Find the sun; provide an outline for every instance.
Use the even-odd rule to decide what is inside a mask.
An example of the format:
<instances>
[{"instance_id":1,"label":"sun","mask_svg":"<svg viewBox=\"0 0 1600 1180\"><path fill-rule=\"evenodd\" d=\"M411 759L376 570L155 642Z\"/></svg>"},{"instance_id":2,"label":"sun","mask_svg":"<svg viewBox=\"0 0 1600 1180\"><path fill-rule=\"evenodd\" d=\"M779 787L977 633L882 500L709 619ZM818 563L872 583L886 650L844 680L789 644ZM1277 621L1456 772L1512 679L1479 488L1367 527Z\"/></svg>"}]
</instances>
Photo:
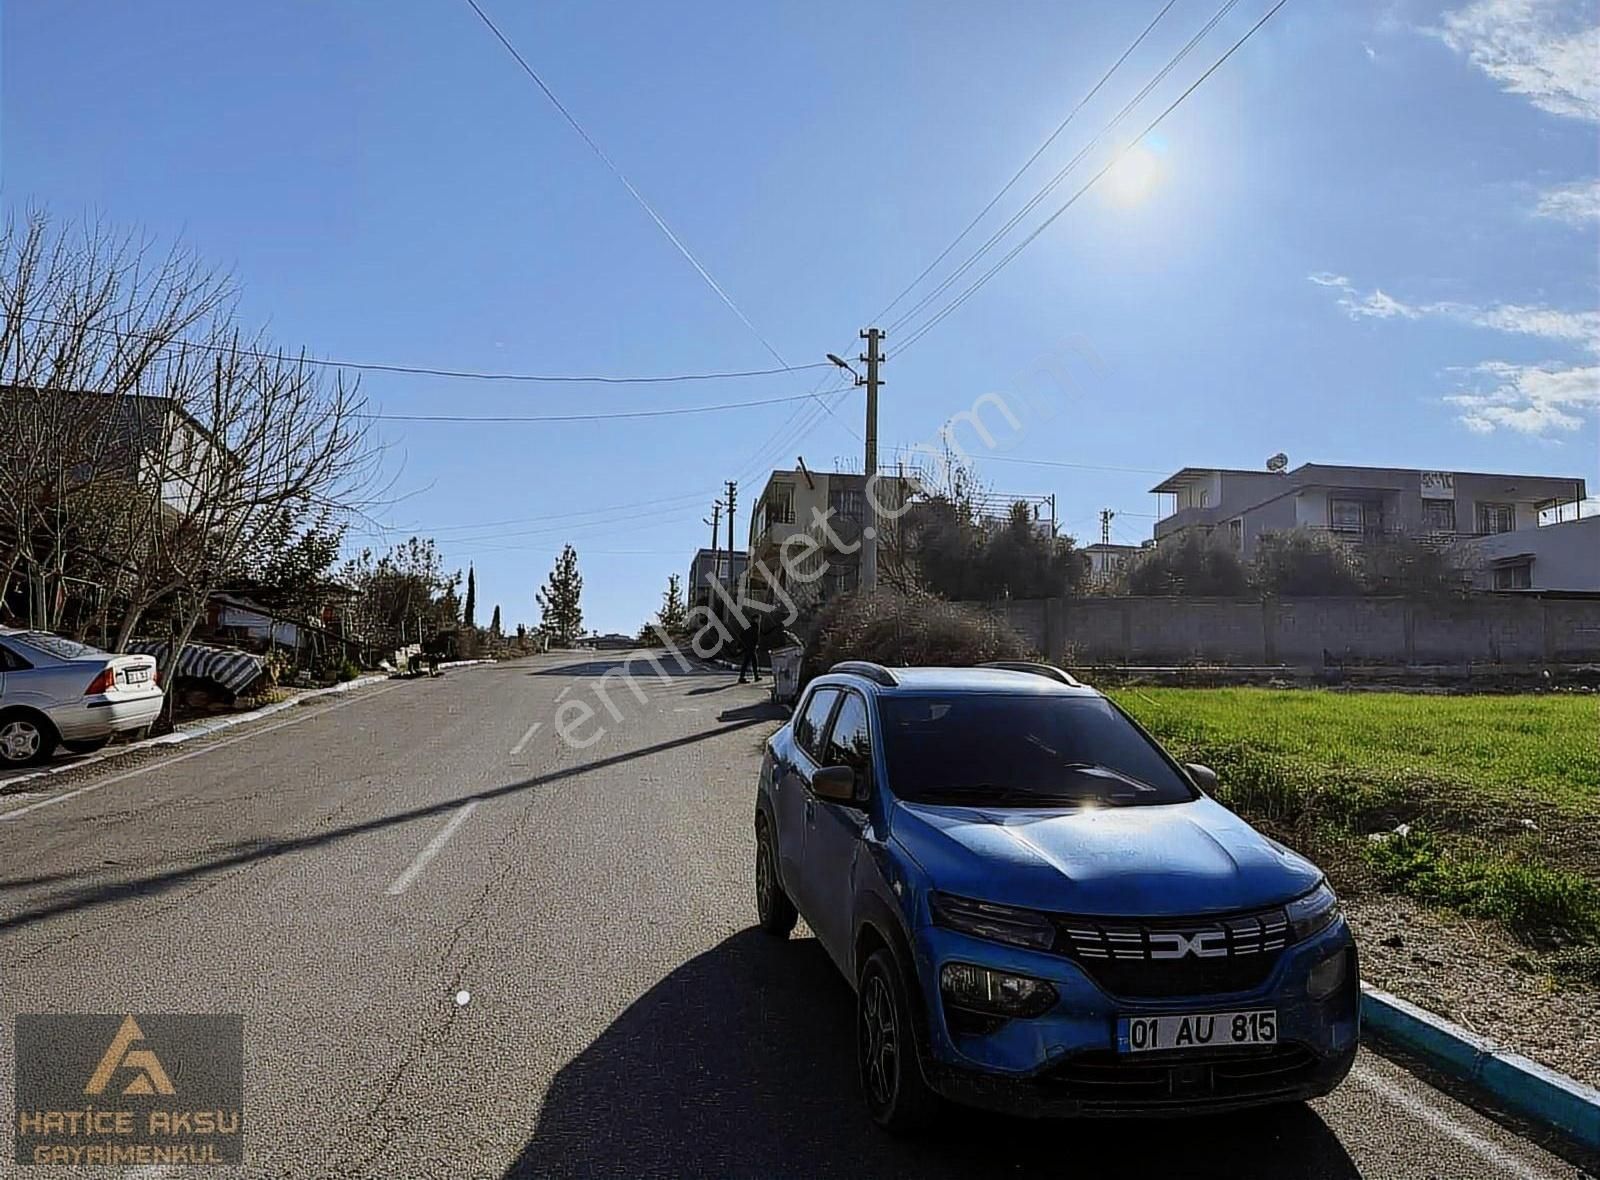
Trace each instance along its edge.
<instances>
[{"instance_id":1,"label":"sun","mask_svg":"<svg viewBox=\"0 0 1600 1180\"><path fill-rule=\"evenodd\" d=\"M1104 197L1111 205L1121 208L1131 208L1143 202L1154 189L1161 179L1164 171L1160 157L1146 145L1139 144L1130 148L1106 173L1101 182Z\"/></svg>"}]
</instances>

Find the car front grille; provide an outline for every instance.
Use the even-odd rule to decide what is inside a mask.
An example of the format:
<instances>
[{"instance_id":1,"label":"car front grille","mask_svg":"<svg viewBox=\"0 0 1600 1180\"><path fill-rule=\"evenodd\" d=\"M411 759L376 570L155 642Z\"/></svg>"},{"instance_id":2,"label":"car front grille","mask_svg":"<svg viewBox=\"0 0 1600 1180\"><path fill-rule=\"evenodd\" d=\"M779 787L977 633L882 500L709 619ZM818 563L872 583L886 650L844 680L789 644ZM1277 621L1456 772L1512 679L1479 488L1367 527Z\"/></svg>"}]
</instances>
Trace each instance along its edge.
<instances>
[{"instance_id":1,"label":"car front grille","mask_svg":"<svg viewBox=\"0 0 1600 1180\"><path fill-rule=\"evenodd\" d=\"M1319 1064L1315 1054L1302 1045L1287 1043L1273 1046L1232 1048L1203 1053L1158 1053L1125 1055L1101 1050L1078 1054L1040 1076L1037 1083L1052 1095L1081 1101L1085 1110L1111 1112L1172 1106L1201 1107L1209 1103L1220 1104L1293 1092L1313 1081Z\"/></svg>"},{"instance_id":2,"label":"car front grille","mask_svg":"<svg viewBox=\"0 0 1600 1180\"><path fill-rule=\"evenodd\" d=\"M1140 920L1136 921L1070 916L1057 917L1055 951L1072 959L1103 988L1114 995L1137 997L1219 994L1248 990L1260 985L1270 973L1289 937L1286 913L1280 908L1218 917Z\"/></svg>"}]
</instances>

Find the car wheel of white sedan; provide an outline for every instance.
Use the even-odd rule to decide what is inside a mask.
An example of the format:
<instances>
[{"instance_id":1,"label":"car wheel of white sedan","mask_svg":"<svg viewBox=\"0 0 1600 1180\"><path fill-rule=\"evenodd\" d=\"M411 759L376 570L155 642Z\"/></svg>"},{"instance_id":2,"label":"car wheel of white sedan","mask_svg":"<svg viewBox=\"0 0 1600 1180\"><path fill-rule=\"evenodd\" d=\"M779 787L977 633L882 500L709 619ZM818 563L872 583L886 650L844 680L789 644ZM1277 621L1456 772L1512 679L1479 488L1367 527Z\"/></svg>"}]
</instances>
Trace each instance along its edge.
<instances>
[{"instance_id":1,"label":"car wheel of white sedan","mask_svg":"<svg viewBox=\"0 0 1600 1180\"><path fill-rule=\"evenodd\" d=\"M54 747L54 736L47 731L47 724L31 716L15 714L0 718L0 764L12 766L25 766L46 757Z\"/></svg>"}]
</instances>

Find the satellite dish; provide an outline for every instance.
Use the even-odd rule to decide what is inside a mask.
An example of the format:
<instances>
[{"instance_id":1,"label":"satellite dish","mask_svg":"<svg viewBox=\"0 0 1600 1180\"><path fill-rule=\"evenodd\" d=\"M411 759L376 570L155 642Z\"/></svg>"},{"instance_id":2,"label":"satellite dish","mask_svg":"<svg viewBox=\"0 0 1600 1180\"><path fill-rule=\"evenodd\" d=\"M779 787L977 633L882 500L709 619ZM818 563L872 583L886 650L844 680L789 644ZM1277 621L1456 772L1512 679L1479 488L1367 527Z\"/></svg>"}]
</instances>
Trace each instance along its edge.
<instances>
[{"instance_id":1,"label":"satellite dish","mask_svg":"<svg viewBox=\"0 0 1600 1180\"><path fill-rule=\"evenodd\" d=\"M1288 458L1285 453L1280 452L1270 457L1266 462L1266 467L1268 471L1276 473L1281 472L1286 469L1288 462Z\"/></svg>"}]
</instances>

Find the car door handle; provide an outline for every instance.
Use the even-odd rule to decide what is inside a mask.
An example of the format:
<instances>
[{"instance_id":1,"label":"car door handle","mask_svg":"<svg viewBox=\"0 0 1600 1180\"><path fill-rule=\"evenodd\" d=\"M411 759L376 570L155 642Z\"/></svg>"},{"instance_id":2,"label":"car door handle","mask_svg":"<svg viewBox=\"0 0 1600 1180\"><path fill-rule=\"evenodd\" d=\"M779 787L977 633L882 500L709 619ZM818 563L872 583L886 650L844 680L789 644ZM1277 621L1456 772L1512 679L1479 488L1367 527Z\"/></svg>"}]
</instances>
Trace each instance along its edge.
<instances>
[{"instance_id":1,"label":"car door handle","mask_svg":"<svg viewBox=\"0 0 1600 1180\"><path fill-rule=\"evenodd\" d=\"M805 801L805 813L807 821L810 822L814 817L815 802L813 797L808 794Z\"/></svg>"}]
</instances>

